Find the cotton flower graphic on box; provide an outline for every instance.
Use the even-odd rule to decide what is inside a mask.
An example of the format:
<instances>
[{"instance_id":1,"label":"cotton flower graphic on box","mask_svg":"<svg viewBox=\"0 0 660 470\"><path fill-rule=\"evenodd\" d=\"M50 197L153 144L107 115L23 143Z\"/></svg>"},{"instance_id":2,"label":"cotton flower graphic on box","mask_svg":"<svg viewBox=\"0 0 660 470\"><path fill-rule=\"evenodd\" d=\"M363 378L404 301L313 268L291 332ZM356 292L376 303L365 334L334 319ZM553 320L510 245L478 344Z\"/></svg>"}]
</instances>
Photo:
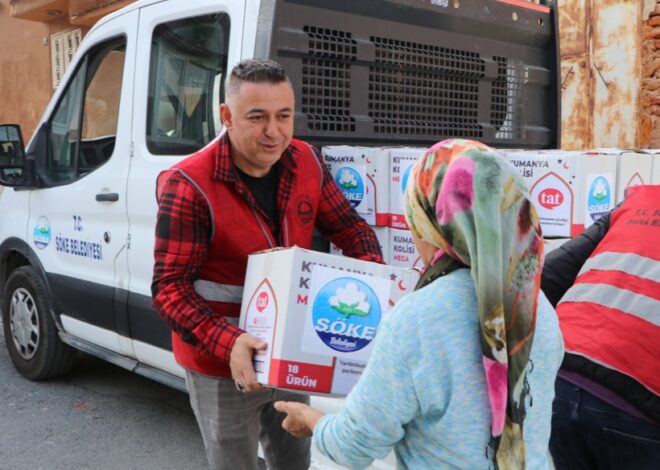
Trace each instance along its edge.
<instances>
[{"instance_id":1,"label":"cotton flower graphic on box","mask_svg":"<svg viewBox=\"0 0 660 470\"><path fill-rule=\"evenodd\" d=\"M602 178L599 178L597 182L594 187L593 193L592 194L595 199L600 201L601 200L605 199L607 196L607 189Z\"/></svg>"},{"instance_id":2,"label":"cotton flower graphic on box","mask_svg":"<svg viewBox=\"0 0 660 470\"><path fill-rule=\"evenodd\" d=\"M366 293L360 291L358 288L356 283L350 282L343 288L338 288L336 292L337 295L333 296L329 299L329 304L338 312L343 315L348 319L351 315L361 317L368 316L371 308L370 304L366 300Z\"/></svg>"},{"instance_id":3,"label":"cotton flower graphic on box","mask_svg":"<svg viewBox=\"0 0 660 470\"><path fill-rule=\"evenodd\" d=\"M348 190L358 188L358 183L354 175L349 171L349 170L345 169L341 171L339 182L341 187Z\"/></svg>"},{"instance_id":4,"label":"cotton flower graphic on box","mask_svg":"<svg viewBox=\"0 0 660 470\"><path fill-rule=\"evenodd\" d=\"M382 305L386 305L391 285L389 279L369 277L359 274L349 275L337 269L318 266L313 272L312 289L314 295L308 325L317 335L312 337L311 329L307 352L315 352L320 347L328 355L349 357L362 360L368 358L368 351L358 352L368 347L376 335L383 313ZM318 343L319 338L330 350ZM378 294L373 288L378 288Z\"/></svg>"}]
</instances>

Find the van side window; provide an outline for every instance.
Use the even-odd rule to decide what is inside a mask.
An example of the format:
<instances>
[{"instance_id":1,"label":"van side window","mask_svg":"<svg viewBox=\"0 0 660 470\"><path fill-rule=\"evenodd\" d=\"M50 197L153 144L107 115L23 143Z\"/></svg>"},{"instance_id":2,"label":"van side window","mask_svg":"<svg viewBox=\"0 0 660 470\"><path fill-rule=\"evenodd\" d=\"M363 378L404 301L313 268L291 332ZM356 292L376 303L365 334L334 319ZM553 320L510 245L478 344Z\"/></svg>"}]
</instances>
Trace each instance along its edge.
<instances>
[{"instance_id":1,"label":"van side window","mask_svg":"<svg viewBox=\"0 0 660 470\"><path fill-rule=\"evenodd\" d=\"M229 17L225 14L212 14L161 24L154 29L151 53L147 120L147 146L153 155L184 155L192 153L209 143L220 132L221 126L218 109L223 89L223 79L226 72L229 34Z\"/></svg>"},{"instance_id":2,"label":"van side window","mask_svg":"<svg viewBox=\"0 0 660 470\"><path fill-rule=\"evenodd\" d=\"M64 184L84 176L106 162L112 155L115 144L125 56L126 38L118 38L94 48L83 58L69 86L56 108L50 126L46 172L52 184Z\"/></svg>"}]
</instances>

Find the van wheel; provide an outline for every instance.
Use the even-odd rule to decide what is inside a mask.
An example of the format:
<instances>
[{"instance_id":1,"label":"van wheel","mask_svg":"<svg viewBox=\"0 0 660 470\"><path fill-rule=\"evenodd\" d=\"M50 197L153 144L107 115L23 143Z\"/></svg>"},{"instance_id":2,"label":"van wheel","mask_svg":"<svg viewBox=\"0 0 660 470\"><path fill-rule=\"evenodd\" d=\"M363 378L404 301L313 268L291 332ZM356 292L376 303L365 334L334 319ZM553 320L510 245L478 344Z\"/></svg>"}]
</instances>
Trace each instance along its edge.
<instances>
[{"instance_id":1,"label":"van wheel","mask_svg":"<svg viewBox=\"0 0 660 470\"><path fill-rule=\"evenodd\" d=\"M5 341L11 358L16 368L24 377L34 380L42 380L57 377L69 371L75 361L75 350L61 341L49 306L42 281L31 266L20 266L8 278L5 288L2 307L2 317Z\"/></svg>"}]
</instances>

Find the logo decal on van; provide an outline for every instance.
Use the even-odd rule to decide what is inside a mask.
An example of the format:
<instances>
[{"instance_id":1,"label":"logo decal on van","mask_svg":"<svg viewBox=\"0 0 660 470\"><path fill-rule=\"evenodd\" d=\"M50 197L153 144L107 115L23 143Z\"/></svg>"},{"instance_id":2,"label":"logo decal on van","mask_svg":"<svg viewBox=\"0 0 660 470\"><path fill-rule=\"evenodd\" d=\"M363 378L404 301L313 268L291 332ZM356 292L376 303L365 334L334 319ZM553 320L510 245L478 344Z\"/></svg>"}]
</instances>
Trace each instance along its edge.
<instances>
[{"instance_id":1,"label":"logo decal on van","mask_svg":"<svg viewBox=\"0 0 660 470\"><path fill-rule=\"evenodd\" d=\"M587 210L593 221L597 220L608 212L611 207L612 196L609 182L604 176L597 176L590 185L588 193Z\"/></svg>"},{"instance_id":2,"label":"logo decal on van","mask_svg":"<svg viewBox=\"0 0 660 470\"><path fill-rule=\"evenodd\" d=\"M374 338L383 313L378 298L372 288L360 280L354 278L342 277L331 281L321 288L315 299L313 306L313 324L317 334L325 344L336 351L345 352L353 352L365 348Z\"/></svg>"},{"instance_id":3,"label":"logo decal on van","mask_svg":"<svg viewBox=\"0 0 660 470\"><path fill-rule=\"evenodd\" d=\"M346 197L351 204L353 208L358 207L364 198L365 188L363 180L359 173L354 169L349 167L342 167L337 172L335 176L335 181Z\"/></svg>"},{"instance_id":4,"label":"logo decal on van","mask_svg":"<svg viewBox=\"0 0 660 470\"><path fill-rule=\"evenodd\" d=\"M37 248L42 249L46 248L49 244L51 239L51 230L49 222L47 218L42 215L38 220L36 225L33 231L33 237L34 243Z\"/></svg>"}]
</instances>

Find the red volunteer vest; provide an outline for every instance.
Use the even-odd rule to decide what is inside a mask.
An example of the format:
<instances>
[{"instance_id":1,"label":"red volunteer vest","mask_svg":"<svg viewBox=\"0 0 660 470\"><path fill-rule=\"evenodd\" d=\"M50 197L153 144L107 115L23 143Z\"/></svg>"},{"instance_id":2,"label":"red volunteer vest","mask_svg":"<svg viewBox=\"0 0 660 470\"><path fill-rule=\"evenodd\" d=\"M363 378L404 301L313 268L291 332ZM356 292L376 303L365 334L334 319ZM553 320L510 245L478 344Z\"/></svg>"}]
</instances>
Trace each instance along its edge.
<instances>
[{"instance_id":1,"label":"red volunteer vest","mask_svg":"<svg viewBox=\"0 0 660 470\"><path fill-rule=\"evenodd\" d=\"M557 310L567 352L582 356L595 363L629 376L655 394L660 394L660 185L631 187L626 202L612 213L610 229L582 268L575 282L558 305Z\"/></svg>"},{"instance_id":2,"label":"red volunteer vest","mask_svg":"<svg viewBox=\"0 0 660 470\"><path fill-rule=\"evenodd\" d=\"M178 171L190 181L208 203L212 217L213 233L206 260L200 271L200 278L194 285L196 292L207 300L212 309L234 324L238 324L248 254L278 246L298 246L311 249L314 225L320 199L323 177L322 166L307 143L294 139L290 145L295 164L291 165L283 160L282 179L290 175L293 179L293 188L287 204L280 216L280 244L276 241L266 222L255 208L251 207L246 198L244 184L233 181L221 181L213 178L218 151L217 140L169 170ZM173 333L172 338L173 351L177 362L186 368L211 376L231 377L229 365L217 358L205 354ZM278 201L281 196L281 184L278 190Z\"/></svg>"}]
</instances>

